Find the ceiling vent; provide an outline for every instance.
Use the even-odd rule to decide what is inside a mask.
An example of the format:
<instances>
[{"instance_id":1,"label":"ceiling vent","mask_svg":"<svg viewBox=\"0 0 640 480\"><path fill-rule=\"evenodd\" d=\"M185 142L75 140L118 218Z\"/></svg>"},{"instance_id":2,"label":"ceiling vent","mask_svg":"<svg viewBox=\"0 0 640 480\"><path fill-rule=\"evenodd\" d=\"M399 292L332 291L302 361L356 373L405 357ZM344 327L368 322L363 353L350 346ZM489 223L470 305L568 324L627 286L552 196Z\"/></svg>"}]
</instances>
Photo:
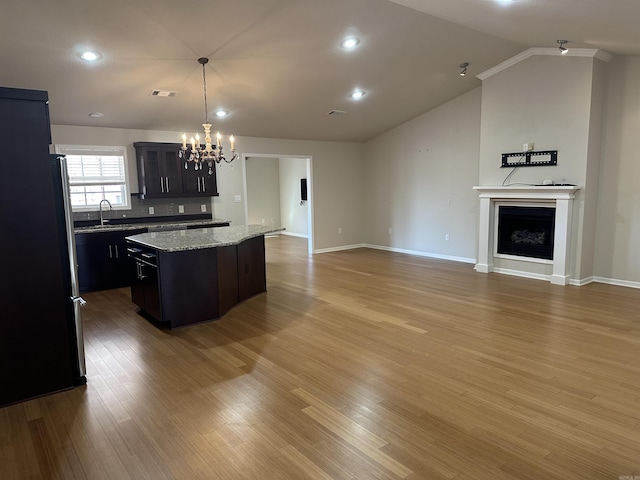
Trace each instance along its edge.
<instances>
[{"instance_id":1,"label":"ceiling vent","mask_svg":"<svg viewBox=\"0 0 640 480\"><path fill-rule=\"evenodd\" d=\"M157 90L152 90L151 95L151 96L166 97L173 97L177 95L177 91L171 91L159 90L155 89Z\"/></svg>"},{"instance_id":2,"label":"ceiling vent","mask_svg":"<svg viewBox=\"0 0 640 480\"><path fill-rule=\"evenodd\" d=\"M327 115L334 116L342 116L347 114L348 112L340 110L332 110L328 112Z\"/></svg>"}]
</instances>

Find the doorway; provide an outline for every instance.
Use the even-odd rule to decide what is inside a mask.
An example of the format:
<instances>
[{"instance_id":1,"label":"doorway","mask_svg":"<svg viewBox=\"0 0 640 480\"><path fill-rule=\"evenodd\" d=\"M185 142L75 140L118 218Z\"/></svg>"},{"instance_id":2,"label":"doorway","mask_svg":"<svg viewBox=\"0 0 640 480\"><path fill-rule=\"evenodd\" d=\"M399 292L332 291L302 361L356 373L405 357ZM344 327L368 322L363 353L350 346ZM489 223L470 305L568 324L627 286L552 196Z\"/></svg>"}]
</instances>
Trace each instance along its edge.
<instances>
[{"instance_id":1,"label":"doorway","mask_svg":"<svg viewBox=\"0 0 640 480\"><path fill-rule=\"evenodd\" d=\"M245 223L270 225L286 228L282 234L306 238L308 253L312 255L314 246L313 233L313 198L312 157L304 155L242 154L243 180L245 202Z\"/></svg>"}]
</instances>

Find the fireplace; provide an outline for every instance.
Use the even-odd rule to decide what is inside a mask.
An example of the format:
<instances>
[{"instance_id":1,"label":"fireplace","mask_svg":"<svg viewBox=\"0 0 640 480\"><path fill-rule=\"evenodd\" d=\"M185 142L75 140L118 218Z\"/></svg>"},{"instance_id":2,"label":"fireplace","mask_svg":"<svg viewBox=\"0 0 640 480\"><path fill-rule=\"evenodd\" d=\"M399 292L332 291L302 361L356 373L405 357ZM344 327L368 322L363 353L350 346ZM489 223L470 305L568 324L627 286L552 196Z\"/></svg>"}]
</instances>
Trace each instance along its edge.
<instances>
[{"instance_id":1,"label":"fireplace","mask_svg":"<svg viewBox=\"0 0 640 480\"><path fill-rule=\"evenodd\" d=\"M474 186L479 195L478 256L475 270L484 273L495 272L549 280L552 284L567 285L570 281L571 271L572 219L573 201L580 186L562 185L548 186ZM526 256L520 252L498 253L496 245L501 242L498 231L499 209L504 206L509 207L534 207L542 209L536 214L529 215L534 226L512 225L508 234L509 240L513 234L522 243L528 243L536 247L528 247L530 251L542 244L539 250L547 249L545 254L536 251L535 255L546 255L548 257ZM550 226L548 217L549 211L553 212ZM544 242L541 233L544 227ZM546 223L546 227L539 226Z\"/></svg>"},{"instance_id":2,"label":"fireplace","mask_svg":"<svg viewBox=\"0 0 640 480\"><path fill-rule=\"evenodd\" d=\"M496 238L496 254L552 260L553 256L555 217L555 207L503 205L498 205L498 228Z\"/></svg>"}]
</instances>

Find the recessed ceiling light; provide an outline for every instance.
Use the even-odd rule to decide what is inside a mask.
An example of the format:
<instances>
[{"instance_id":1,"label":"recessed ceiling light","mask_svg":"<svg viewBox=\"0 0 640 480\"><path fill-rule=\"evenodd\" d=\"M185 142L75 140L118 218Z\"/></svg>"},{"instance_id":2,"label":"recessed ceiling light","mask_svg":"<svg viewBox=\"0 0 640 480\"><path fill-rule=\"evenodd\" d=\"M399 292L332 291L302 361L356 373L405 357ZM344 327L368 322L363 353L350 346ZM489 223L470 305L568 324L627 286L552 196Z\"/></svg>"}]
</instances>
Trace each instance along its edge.
<instances>
[{"instance_id":1,"label":"recessed ceiling light","mask_svg":"<svg viewBox=\"0 0 640 480\"><path fill-rule=\"evenodd\" d=\"M85 51L80 54L80 58L87 61L91 62L99 60L101 58L101 54L99 52L95 51Z\"/></svg>"},{"instance_id":2,"label":"recessed ceiling light","mask_svg":"<svg viewBox=\"0 0 640 480\"><path fill-rule=\"evenodd\" d=\"M103 113L99 112L92 112L88 114L89 117L94 118L101 118L105 115Z\"/></svg>"},{"instance_id":3,"label":"recessed ceiling light","mask_svg":"<svg viewBox=\"0 0 640 480\"><path fill-rule=\"evenodd\" d=\"M229 112L223 109L219 109L215 111L215 115L219 118L222 118L227 116Z\"/></svg>"},{"instance_id":4,"label":"recessed ceiling light","mask_svg":"<svg viewBox=\"0 0 640 480\"><path fill-rule=\"evenodd\" d=\"M359 42L360 42L358 38L356 37L348 37L344 39L343 39L340 44L343 49L349 50L353 49L358 46Z\"/></svg>"},{"instance_id":5,"label":"recessed ceiling light","mask_svg":"<svg viewBox=\"0 0 640 480\"><path fill-rule=\"evenodd\" d=\"M361 99L365 94L364 90L356 89L350 95L351 98L355 100Z\"/></svg>"}]
</instances>

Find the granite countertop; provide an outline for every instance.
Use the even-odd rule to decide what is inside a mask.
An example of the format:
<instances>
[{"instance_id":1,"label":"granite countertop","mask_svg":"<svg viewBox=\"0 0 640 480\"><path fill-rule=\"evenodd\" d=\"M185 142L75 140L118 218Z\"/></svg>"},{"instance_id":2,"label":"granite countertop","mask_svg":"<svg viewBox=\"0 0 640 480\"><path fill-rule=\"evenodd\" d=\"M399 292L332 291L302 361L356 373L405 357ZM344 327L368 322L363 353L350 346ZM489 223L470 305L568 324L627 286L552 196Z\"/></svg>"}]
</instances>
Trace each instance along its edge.
<instances>
[{"instance_id":1,"label":"granite countertop","mask_svg":"<svg viewBox=\"0 0 640 480\"><path fill-rule=\"evenodd\" d=\"M285 229L261 225L248 225L246 226L234 226L194 229L190 230L177 230L162 232L152 232L139 234L126 237L126 240L161 251L170 252L212 248L239 244L244 240L263 235L282 231Z\"/></svg>"},{"instance_id":2,"label":"granite countertop","mask_svg":"<svg viewBox=\"0 0 640 480\"><path fill-rule=\"evenodd\" d=\"M108 224L74 228L74 233L90 233L110 231L118 231L135 230L148 228L167 230L176 230L183 229L187 227L196 227L200 225L223 224L229 223L230 221L214 218L209 219L195 220L189 220L166 222L131 223L115 224Z\"/></svg>"}]
</instances>

